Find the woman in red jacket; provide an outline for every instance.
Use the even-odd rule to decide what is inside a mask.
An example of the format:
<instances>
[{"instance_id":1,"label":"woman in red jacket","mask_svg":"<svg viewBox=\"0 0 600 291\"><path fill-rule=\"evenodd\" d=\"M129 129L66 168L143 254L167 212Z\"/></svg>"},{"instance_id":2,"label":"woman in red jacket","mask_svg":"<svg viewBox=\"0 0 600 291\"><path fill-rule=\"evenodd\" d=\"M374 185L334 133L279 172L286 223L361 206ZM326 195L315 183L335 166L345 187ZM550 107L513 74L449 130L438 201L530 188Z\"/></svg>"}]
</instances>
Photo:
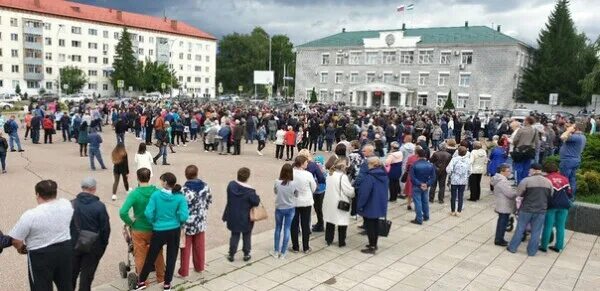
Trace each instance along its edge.
<instances>
[{"instance_id":1,"label":"woman in red jacket","mask_svg":"<svg viewBox=\"0 0 600 291\"><path fill-rule=\"evenodd\" d=\"M55 132L54 131L54 123L50 117L49 115L46 115L42 122L42 126L44 130L44 142L46 145L49 141L49 143L52 144L52 136Z\"/></svg>"},{"instance_id":2,"label":"woman in red jacket","mask_svg":"<svg viewBox=\"0 0 600 291\"><path fill-rule=\"evenodd\" d=\"M284 140L286 147L286 161L290 161L293 159L294 153L294 148L296 144L296 134L293 130L292 126L288 126L288 129L286 133L285 132ZM291 155L290 153L291 150Z\"/></svg>"}]
</instances>

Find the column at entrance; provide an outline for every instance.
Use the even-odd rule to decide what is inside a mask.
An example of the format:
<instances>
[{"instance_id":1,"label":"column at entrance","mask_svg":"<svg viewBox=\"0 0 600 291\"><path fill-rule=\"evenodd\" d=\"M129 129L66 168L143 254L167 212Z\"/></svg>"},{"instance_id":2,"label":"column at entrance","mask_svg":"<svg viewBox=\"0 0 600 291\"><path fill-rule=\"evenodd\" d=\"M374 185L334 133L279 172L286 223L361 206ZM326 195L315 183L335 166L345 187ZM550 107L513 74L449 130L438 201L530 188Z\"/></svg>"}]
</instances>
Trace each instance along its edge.
<instances>
[{"instance_id":1,"label":"column at entrance","mask_svg":"<svg viewBox=\"0 0 600 291\"><path fill-rule=\"evenodd\" d=\"M406 102L407 92L401 92L400 97L400 104L398 104L402 107L406 107Z\"/></svg>"},{"instance_id":2,"label":"column at entrance","mask_svg":"<svg viewBox=\"0 0 600 291\"><path fill-rule=\"evenodd\" d=\"M367 94L366 99L367 97L366 102L366 107L372 107L372 91L367 91L366 94Z\"/></svg>"},{"instance_id":3,"label":"column at entrance","mask_svg":"<svg viewBox=\"0 0 600 291\"><path fill-rule=\"evenodd\" d=\"M384 94L383 106L385 107L389 107L390 105L390 96L391 92L387 91L385 91Z\"/></svg>"},{"instance_id":4,"label":"column at entrance","mask_svg":"<svg viewBox=\"0 0 600 291\"><path fill-rule=\"evenodd\" d=\"M355 106L358 104L358 97L357 93L358 93L357 91L353 91L351 92L352 96L351 99L351 104Z\"/></svg>"}]
</instances>

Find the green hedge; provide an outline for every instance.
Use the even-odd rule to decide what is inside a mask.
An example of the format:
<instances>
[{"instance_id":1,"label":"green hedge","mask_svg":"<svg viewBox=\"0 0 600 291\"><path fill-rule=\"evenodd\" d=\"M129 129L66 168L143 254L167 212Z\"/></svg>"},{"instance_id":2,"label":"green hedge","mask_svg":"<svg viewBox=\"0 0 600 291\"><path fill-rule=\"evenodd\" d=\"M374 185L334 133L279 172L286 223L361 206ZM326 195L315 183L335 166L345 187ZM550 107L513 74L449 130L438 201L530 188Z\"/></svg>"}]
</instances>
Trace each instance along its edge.
<instances>
[{"instance_id":1,"label":"green hedge","mask_svg":"<svg viewBox=\"0 0 600 291\"><path fill-rule=\"evenodd\" d=\"M577 174L577 200L591 203L600 204L600 135L586 135L587 141L585 148L582 154L582 161L580 169Z\"/></svg>"}]
</instances>

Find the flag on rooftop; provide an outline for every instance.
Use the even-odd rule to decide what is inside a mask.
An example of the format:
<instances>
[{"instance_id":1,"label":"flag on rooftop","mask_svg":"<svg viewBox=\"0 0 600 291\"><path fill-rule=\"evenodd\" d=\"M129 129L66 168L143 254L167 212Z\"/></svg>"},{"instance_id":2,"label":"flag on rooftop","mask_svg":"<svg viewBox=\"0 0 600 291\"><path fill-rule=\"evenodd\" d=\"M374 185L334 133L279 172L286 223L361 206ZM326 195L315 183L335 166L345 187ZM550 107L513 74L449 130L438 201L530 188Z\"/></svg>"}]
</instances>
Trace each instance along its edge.
<instances>
[{"instance_id":1,"label":"flag on rooftop","mask_svg":"<svg viewBox=\"0 0 600 291\"><path fill-rule=\"evenodd\" d=\"M408 4L410 5L406 6L406 10L413 10L414 8L414 4Z\"/></svg>"},{"instance_id":2,"label":"flag on rooftop","mask_svg":"<svg viewBox=\"0 0 600 291\"><path fill-rule=\"evenodd\" d=\"M405 6L403 5L401 5L397 7L397 12L403 12L405 10Z\"/></svg>"},{"instance_id":3,"label":"flag on rooftop","mask_svg":"<svg viewBox=\"0 0 600 291\"><path fill-rule=\"evenodd\" d=\"M397 7L397 12L403 12L409 10L413 10L414 8L414 4L410 4L408 5L401 5Z\"/></svg>"}]
</instances>

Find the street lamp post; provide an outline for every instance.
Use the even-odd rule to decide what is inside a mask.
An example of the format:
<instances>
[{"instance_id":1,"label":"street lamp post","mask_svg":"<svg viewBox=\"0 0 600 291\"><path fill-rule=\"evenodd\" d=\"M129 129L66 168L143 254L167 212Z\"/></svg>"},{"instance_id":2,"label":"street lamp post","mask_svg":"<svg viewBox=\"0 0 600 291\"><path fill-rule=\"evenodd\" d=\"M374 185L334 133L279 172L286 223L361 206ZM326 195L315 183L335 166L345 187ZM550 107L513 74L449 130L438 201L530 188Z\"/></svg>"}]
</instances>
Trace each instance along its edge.
<instances>
[{"instance_id":1,"label":"street lamp post","mask_svg":"<svg viewBox=\"0 0 600 291\"><path fill-rule=\"evenodd\" d=\"M59 34L64 27L64 25L60 24L56 34L56 39L58 43L56 45L56 53L55 58L56 56L56 63L58 76L57 93L59 99L61 95L61 77L60 66L59 62L60 60L58 56L58 51L59 51L58 47L60 42L59 38Z\"/></svg>"},{"instance_id":2,"label":"street lamp post","mask_svg":"<svg viewBox=\"0 0 600 291\"><path fill-rule=\"evenodd\" d=\"M288 89L286 86L286 80L288 80L287 71L287 64L285 63L284 64L283 84L283 87L285 91L284 93L285 101L287 101ZM289 64L293 64L295 61L296 60L292 60L292 61L288 63ZM291 79L291 77L288 78Z\"/></svg>"}]
</instances>

